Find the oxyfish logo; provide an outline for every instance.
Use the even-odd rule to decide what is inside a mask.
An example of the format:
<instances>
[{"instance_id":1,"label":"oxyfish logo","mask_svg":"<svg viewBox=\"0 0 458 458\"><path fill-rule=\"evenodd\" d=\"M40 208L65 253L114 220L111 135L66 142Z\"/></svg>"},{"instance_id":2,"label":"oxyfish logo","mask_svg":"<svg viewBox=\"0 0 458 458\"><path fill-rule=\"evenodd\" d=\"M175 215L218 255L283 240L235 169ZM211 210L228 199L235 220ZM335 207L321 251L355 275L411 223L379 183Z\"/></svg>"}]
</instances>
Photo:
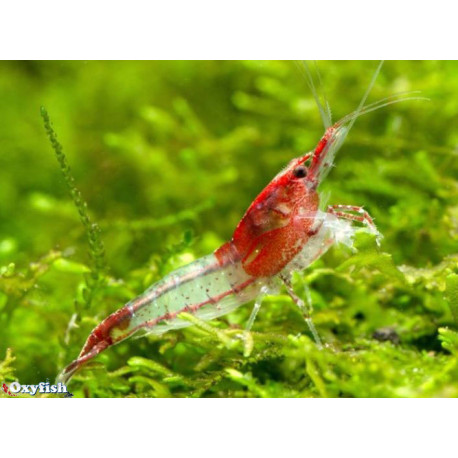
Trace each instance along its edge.
<instances>
[{"instance_id":1,"label":"oxyfish logo","mask_svg":"<svg viewBox=\"0 0 458 458\"><path fill-rule=\"evenodd\" d=\"M47 382L42 382L37 385L23 385L18 382L12 382L9 386L3 383L2 388L4 392L10 396L16 397L18 393L24 394L28 394L34 397L38 391L38 393L61 394L66 394L65 398L66 397L70 397L74 395L68 391L66 385L60 382L56 385L51 385L48 380Z\"/></svg>"}]
</instances>

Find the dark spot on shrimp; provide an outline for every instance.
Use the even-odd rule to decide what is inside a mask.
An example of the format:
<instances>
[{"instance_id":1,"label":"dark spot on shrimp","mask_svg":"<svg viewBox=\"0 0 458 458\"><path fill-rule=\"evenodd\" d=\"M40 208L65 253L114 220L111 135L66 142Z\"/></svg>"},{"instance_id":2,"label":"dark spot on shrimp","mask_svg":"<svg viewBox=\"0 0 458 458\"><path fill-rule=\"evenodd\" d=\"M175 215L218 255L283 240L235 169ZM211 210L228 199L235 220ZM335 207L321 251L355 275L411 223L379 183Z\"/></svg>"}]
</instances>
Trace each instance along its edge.
<instances>
[{"instance_id":1,"label":"dark spot on shrimp","mask_svg":"<svg viewBox=\"0 0 458 458\"><path fill-rule=\"evenodd\" d=\"M127 329L130 323L131 319L130 317L126 317L125 319L120 322L117 326L118 329L123 330Z\"/></svg>"}]
</instances>

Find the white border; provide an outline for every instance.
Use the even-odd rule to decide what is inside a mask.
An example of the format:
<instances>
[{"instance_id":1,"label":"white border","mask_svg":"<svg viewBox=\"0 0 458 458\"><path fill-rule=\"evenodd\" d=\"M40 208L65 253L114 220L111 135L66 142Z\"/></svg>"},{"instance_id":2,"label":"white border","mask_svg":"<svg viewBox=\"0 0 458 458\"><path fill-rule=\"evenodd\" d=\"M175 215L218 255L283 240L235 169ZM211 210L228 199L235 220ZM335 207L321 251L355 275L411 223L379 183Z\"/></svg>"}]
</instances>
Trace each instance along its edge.
<instances>
[{"instance_id":1,"label":"white border","mask_svg":"<svg viewBox=\"0 0 458 458\"><path fill-rule=\"evenodd\" d=\"M134 399L112 400L102 399L8 400L0 399L3 424L2 429L2 449L11 446L15 456L54 457L53 450L64 456L178 457L220 458L271 457L337 457L366 458L454 456L456 452L456 423L454 419L458 404L457 399L265 399Z\"/></svg>"},{"instance_id":2,"label":"white border","mask_svg":"<svg viewBox=\"0 0 458 458\"><path fill-rule=\"evenodd\" d=\"M390 0L365 2L352 0L293 0L272 1L248 0L215 1L205 0L130 1L82 0L77 2L56 0L16 0L3 3L0 9L1 24L0 29L1 57L5 59L262 59L409 59L428 58L453 59L457 57L456 44L456 15L453 11L453 2L443 0L407 2Z\"/></svg>"}]
</instances>

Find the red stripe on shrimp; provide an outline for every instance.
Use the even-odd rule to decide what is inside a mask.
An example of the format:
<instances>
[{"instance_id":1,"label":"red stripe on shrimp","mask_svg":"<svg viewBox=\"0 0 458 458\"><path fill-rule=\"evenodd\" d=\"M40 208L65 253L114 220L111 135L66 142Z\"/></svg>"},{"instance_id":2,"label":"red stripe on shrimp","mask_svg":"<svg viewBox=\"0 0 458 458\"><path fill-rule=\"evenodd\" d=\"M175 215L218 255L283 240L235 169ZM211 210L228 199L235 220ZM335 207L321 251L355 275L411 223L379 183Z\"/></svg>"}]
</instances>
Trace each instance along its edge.
<instances>
[{"instance_id":1,"label":"red stripe on shrimp","mask_svg":"<svg viewBox=\"0 0 458 458\"><path fill-rule=\"evenodd\" d=\"M175 312L171 313L167 313L159 317L152 320L146 321L134 328L131 332L133 333L137 331L142 328L151 328L163 321L170 320L176 318L179 314L184 312L195 313L200 309L206 305L212 304L216 304L223 299L231 294L237 294L252 284L258 279L255 278L251 278L238 286L236 286L216 296L212 297L200 303L192 305L187 305L181 309Z\"/></svg>"}]
</instances>

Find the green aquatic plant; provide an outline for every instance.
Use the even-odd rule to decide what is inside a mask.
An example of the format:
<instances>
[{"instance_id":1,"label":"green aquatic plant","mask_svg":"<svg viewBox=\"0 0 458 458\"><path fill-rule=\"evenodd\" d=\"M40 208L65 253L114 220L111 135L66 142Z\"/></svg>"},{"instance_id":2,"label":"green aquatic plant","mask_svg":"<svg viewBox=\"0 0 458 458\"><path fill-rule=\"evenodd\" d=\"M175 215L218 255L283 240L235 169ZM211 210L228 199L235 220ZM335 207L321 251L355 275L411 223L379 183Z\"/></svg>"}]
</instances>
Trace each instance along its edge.
<instances>
[{"instance_id":1,"label":"green aquatic plant","mask_svg":"<svg viewBox=\"0 0 458 458\"><path fill-rule=\"evenodd\" d=\"M0 133L6 153L0 157L0 359L0 375L6 382L36 383L51 379L78 354L89 333L101 320L170 271L214 250L229 238L238 220L257 193L291 158L313 146L322 133L321 119L304 81L289 62L104 62L16 63L2 63L0 91L10 96L0 99ZM372 237L359 236L356 254L345 248L334 248L294 282L295 290L310 287L316 326L327 347L317 350L299 312L294 308L286 294L265 298L247 345L238 337L251 312L250 304L212 322L198 322L184 330L127 341L102 354L73 378L69 388L76 397L221 396L254 397L317 396L368 397L458 396L457 307L458 174L456 157L457 65L451 62L387 62L371 96L373 101L399 91L419 89L432 100L429 104L409 103L370 114L357 121L325 185L331 195L329 203L349 202L364 206L373 215L384 238L379 252ZM355 109L373 68L364 62L319 63L326 92L337 118ZM61 187L36 108L44 103L52 110L62 144L79 155L71 158L72 172L52 129L50 136L64 182ZM99 232L93 225L96 219L103 232L103 246ZM94 274L101 281L92 289Z\"/></svg>"},{"instance_id":2,"label":"green aquatic plant","mask_svg":"<svg viewBox=\"0 0 458 458\"><path fill-rule=\"evenodd\" d=\"M91 305L96 288L100 285L106 264L105 255L105 249L100 236L100 229L98 225L92 222L88 212L87 205L77 187L69 165L60 143L58 142L56 133L52 127L48 112L45 107L41 107L41 115L43 119L44 126L57 159L63 176L74 204L78 212L80 220L84 227L86 232L89 245L91 260L91 271L86 280L87 288L83 289L82 292L86 307Z\"/></svg>"}]
</instances>

